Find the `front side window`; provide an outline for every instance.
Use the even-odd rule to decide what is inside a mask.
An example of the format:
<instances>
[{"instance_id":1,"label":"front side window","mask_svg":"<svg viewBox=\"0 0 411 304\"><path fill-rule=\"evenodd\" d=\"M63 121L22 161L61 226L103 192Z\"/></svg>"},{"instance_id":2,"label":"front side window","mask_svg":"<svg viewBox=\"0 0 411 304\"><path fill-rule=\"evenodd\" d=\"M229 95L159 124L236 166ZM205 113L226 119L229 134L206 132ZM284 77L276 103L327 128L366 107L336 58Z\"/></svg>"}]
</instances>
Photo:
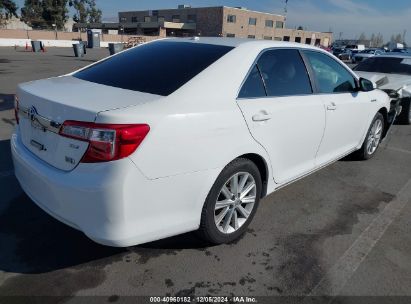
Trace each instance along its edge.
<instances>
[{"instance_id":1,"label":"front side window","mask_svg":"<svg viewBox=\"0 0 411 304\"><path fill-rule=\"evenodd\" d=\"M268 27L273 27L274 23L273 20L265 20L265 26Z\"/></svg>"},{"instance_id":2,"label":"front side window","mask_svg":"<svg viewBox=\"0 0 411 304\"><path fill-rule=\"evenodd\" d=\"M73 74L73 77L100 84L124 89L166 96L174 92L209 66L229 52L233 47L200 43L161 41L155 41L128 50L98 63Z\"/></svg>"},{"instance_id":3,"label":"front side window","mask_svg":"<svg viewBox=\"0 0 411 304\"><path fill-rule=\"evenodd\" d=\"M356 82L352 74L340 64L335 60L329 56L319 52L311 51L304 51L305 56L306 55L314 73L318 86L318 90L322 93L351 93L356 91Z\"/></svg>"},{"instance_id":4,"label":"front side window","mask_svg":"<svg viewBox=\"0 0 411 304\"><path fill-rule=\"evenodd\" d=\"M256 25L257 21L257 18L251 18L250 16L249 21L249 25Z\"/></svg>"},{"instance_id":5,"label":"front side window","mask_svg":"<svg viewBox=\"0 0 411 304\"><path fill-rule=\"evenodd\" d=\"M276 21L276 28L283 28L284 26L284 22L282 21Z\"/></svg>"},{"instance_id":6,"label":"front side window","mask_svg":"<svg viewBox=\"0 0 411 304\"><path fill-rule=\"evenodd\" d=\"M264 52L259 59L257 64L263 78L266 87L267 95L275 97L282 96L312 94L312 89L308 73L298 50L292 49L278 49Z\"/></svg>"}]
</instances>

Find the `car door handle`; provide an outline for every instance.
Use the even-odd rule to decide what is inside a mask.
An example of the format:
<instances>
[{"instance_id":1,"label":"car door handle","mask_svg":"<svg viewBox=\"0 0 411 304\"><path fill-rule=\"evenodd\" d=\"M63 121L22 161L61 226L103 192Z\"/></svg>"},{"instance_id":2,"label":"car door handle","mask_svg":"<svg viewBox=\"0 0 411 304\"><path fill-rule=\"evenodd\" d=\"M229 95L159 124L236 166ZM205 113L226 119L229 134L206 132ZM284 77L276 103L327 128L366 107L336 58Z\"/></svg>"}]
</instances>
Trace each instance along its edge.
<instances>
[{"instance_id":1,"label":"car door handle","mask_svg":"<svg viewBox=\"0 0 411 304\"><path fill-rule=\"evenodd\" d=\"M327 110L331 111L335 111L337 109L337 105L333 102L331 104L327 105Z\"/></svg>"},{"instance_id":2,"label":"car door handle","mask_svg":"<svg viewBox=\"0 0 411 304\"><path fill-rule=\"evenodd\" d=\"M272 118L270 114L269 114L265 111L261 111L260 113L256 114L253 116L252 115L252 120L256 122L267 121L271 119Z\"/></svg>"}]
</instances>

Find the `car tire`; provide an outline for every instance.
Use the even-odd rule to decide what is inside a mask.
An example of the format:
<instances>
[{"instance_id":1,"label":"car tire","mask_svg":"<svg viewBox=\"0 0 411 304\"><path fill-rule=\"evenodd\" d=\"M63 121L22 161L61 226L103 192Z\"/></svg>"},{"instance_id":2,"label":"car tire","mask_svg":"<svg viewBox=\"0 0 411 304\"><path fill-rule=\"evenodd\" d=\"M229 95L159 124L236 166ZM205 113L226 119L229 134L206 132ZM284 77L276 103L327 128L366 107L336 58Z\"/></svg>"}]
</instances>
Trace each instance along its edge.
<instances>
[{"instance_id":1,"label":"car tire","mask_svg":"<svg viewBox=\"0 0 411 304\"><path fill-rule=\"evenodd\" d=\"M367 160L372 158L376 153L383 137L385 125L384 118L382 114L378 112L375 116L367 132L367 134L363 144L361 148L352 154L352 157L357 160Z\"/></svg>"},{"instance_id":2,"label":"car tire","mask_svg":"<svg viewBox=\"0 0 411 304\"><path fill-rule=\"evenodd\" d=\"M408 99L403 99L402 104L401 102L402 109L401 113L398 117L397 119L398 123L405 125L410 125L411 123L411 98L406 98Z\"/></svg>"},{"instance_id":3,"label":"car tire","mask_svg":"<svg viewBox=\"0 0 411 304\"><path fill-rule=\"evenodd\" d=\"M261 175L258 168L252 161L242 158L237 158L225 167L216 180L211 189L207 197L202 210L200 227L197 232L200 237L209 242L215 244L229 243L239 238L245 232L257 209L261 197L262 187L262 182ZM235 187L235 180L237 180L237 187Z\"/></svg>"}]
</instances>

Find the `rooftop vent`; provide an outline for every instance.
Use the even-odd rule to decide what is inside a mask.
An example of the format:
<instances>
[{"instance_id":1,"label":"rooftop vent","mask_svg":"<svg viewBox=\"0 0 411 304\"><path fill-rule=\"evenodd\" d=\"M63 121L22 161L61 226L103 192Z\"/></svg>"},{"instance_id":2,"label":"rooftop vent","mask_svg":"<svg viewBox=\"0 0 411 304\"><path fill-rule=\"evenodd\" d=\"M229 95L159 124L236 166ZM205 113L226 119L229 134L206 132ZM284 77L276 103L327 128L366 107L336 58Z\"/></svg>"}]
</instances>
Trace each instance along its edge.
<instances>
[{"instance_id":1,"label":"rooftop vent","mask_svg":"<svg viewBox=\"0 0 411 304\"><path fill-rule=\"evenodd\" d=\"M182 5L178 5L178 9L192 8L191 7L191 5L181 4Z\"/></svg>"}]
</instances>

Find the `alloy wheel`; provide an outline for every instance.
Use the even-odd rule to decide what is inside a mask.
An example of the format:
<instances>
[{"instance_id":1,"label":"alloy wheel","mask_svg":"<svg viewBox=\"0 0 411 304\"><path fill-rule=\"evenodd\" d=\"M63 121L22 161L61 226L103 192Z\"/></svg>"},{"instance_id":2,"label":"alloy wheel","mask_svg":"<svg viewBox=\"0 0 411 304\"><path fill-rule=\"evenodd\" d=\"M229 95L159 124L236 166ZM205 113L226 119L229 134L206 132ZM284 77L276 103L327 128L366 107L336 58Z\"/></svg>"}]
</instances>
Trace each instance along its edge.
<instances>
[{"instance_id":1,"label":"alloy wheel","mask_svg":"<svg viewBox=\"0 0 411 304\"><path fill-rule=\"evenodd\" d=\"M217 199L214 210L214 218L215 224L219 231L225 234L229 234L236 231L246 222L253 210L256 199L257 188L254 178L250 173L244 172L239 172L230 177L222 187L218 196Z\"/></svg>"},{"instance_id":2,"label":"alloy wheel","mask_svg":"<svg viewBox=\"0 0 411 304\"><path fill-rule=\"evenodd\" d=\"M367 152L370 156L371 155L376 151L380 142L382 135L383 127L383 123L380 119L376 119L369 133L367 143Z\"/></svg>"}]
</instances>

